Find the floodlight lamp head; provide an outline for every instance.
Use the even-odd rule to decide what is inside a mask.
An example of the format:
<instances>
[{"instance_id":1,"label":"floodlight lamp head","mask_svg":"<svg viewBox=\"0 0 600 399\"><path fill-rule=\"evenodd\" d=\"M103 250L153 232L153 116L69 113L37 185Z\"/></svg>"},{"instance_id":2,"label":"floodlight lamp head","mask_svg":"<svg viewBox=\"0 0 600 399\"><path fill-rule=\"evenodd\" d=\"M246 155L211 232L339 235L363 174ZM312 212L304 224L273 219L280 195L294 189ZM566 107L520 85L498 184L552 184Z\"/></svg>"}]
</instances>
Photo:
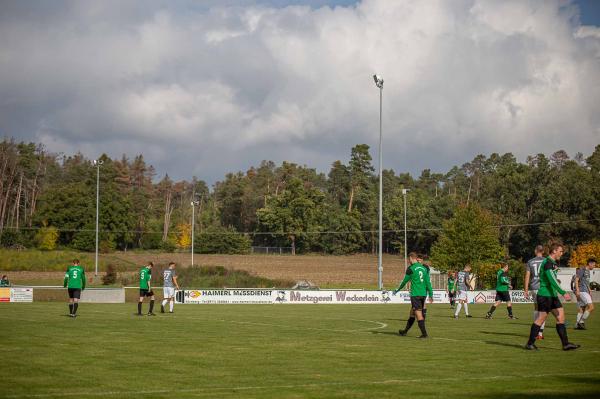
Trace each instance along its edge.
<instances>
[{"instance_id":1,"label":"floodlight lamp head","mask_svg":"<svg viewBox=\"0 0 600 399\"><path fill-rule=\"evenodd\" d=\"M93 165L96 166L102 165L104 162L101 160L93 160Z\"/></svg>"},{"instance_id":2,"label":"floodlight lamp head","mask_svg":"<svg viewBox=\"0 0 600 399\"><path fill-rule=\"evenodd\" d=\"M402 194L405 195L411 190L409 189L402 189Z\"/></svg>"},{"instance_id":3,"label":"floodlight lamp head","mask_svg":"<svg viewBox=\"0 0 600 399\"><path fill-rule=\"evenodd\" d=\"M377 87L381 89L383 88L383 86L384 80L379 76L375 74L374 76L373 74L373 78Z\"/></svg>"}]
</instances>

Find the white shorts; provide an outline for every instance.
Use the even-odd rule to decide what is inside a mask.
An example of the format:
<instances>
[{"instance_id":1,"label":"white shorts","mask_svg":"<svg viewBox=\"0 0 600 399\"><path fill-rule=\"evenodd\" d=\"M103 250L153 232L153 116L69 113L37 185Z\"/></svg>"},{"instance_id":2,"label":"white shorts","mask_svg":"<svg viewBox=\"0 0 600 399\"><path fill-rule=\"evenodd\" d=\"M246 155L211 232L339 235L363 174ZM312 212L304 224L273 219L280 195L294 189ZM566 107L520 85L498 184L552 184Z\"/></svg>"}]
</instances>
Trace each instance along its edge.
<instances>
[{"instance_id":1,"label":"white shorts","mask_svg":"<svg viewBox=\"0 0 600 399\"><path fill-rule=\"evenodd\" d=\"M467 295L467 291L457 291L457 293L455 299L456 300L461 300L466 301L468 300Z\"/></svg>"},{"instance_id":2,"label":"white shorts","mask_svg":"<svg viewBox=\"0 0 600 399\"><path fill-rule=\"evenodd\" d=\"M592 300L590 293L584 292L580 292L579 301L578 299L577 303L579 307L584 307L588 305L593 303Z\"/></svg>"},{"instance_id":3,"label":"white shorts","mask_svg":"<svg viewBox=\"0 0 600 399\"><path fill-rule=\"evenodd\" d=\"M166 298L170 298L175 296L175 287L163 287L163 297Z\"/></svg>"}]
</instances>

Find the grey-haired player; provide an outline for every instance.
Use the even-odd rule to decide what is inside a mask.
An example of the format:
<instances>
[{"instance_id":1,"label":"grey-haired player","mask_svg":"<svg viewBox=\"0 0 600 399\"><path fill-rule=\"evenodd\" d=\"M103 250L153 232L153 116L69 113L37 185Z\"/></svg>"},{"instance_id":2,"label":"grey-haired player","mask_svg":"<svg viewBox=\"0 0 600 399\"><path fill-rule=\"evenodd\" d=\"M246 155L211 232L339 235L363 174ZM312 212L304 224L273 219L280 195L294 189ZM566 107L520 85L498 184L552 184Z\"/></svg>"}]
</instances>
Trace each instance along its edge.
<instances>
[{"instance_id":1,"label":"grey-haired player","mask_svg":"<svg viewBox=\"0 0 600 399\"><path fill-rule=\"evenodd\" d=\"M524 287L524 293L526 298L532 298L534 307L533 317L534 321L538 319L539 315L537 303L537 292L540 287L540 267L544 259L543 255L544 249L542 245L537 245L534 251L535 257L531 259L527 262L526 269ZM545 321L541 326L538 336L535 338L538 340L543 339L543 333L545 325Z\"/></svg>"},{"instance_id":2,"label":"grey-haired player","mask_svg":"<svg viewBox=\"0 0 600 399\"><path fill-rule=\"evenodd\" d=\"M456 293L455 299L457 302L456 309L454 314L454 318L458 320L460 310L462 306L464 306L466 317L473 317L469 314L468 305L468 300L467 293L470 287L471 281L471 266L467 264L462 271L458 271L457 275L455 287Z\"/></svg>"},{"instance_id":3,"label":"grey-haired player","mask_svg":"<svg viewBox=\"0 0 600 399\"><path fill-rule=\"evenodd\" d=\"M177 281L177 275L175 269L175 263L171 262L166 270L163 271L163 277L164 281L163 288L163 300L161 304L161 313L165 313L165 306L169 301L169 312L173 314L175 295L175 288L179 289L179 285Z\"/></svg>"}]
</instances>

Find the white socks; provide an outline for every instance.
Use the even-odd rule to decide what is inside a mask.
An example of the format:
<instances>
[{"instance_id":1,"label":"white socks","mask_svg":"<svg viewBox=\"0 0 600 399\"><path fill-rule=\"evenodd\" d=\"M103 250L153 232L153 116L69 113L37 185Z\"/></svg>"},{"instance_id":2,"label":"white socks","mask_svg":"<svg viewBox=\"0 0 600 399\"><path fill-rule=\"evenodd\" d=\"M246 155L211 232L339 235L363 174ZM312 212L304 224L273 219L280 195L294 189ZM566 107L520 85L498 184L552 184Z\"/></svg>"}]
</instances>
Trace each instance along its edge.
<instances>
[{"instance_id":1,"label":"white socks","mask_svg":"<svg viewBox=\"0 0 600 399\"><path fill-rule=\"evenodd\" d=\"M585 320L589 317L590 313L590 312L586 310L583 314L582 317L582 321L585 322Z\"/></svg>"},{"instance_id":2,"label":"white socks","mask_svg":"<svg viewBox=\"0 0 600 399\"><path fill-rule=\"evenodd\" d=\"M459 302L456 307L455 314L455 316L459 316L458 315L462 306L462 303Z\"/></svg>"},{"instance_id":3,"label":"white socks","mask_svg":"<svg viewBox=\"0 0 600 399\"><path fill-rule=\"evenodd\" d=\"M174 306L174 301L169 301L169 304L170 312L173 312Z\"/></svg>"},{"instance_id":4,"label":"white socks","mask_svg":"<svg viewBox=\"0 0 600 399\"><path fill-rule=\"evenodd\" d=\"M464 305L465 313L468 317L469 313L468 308L468 304L466 303L462 304L461 302L458 302L456 306L455 315L456 316L458 316L459 313L463 305Z\"/></svg>"},{"instance_id":5,"label":"white socks","mask_svg":"<svg viewBox=\"0 0 600 399\"><path fill-rule=\"evenodd\" d=\"M164 299L162 302L162 306L164 307L166 305L167 301L167 299Z\"/></svg>"},{"instance_id":6,"label":"white socks","mask_svg":"<svg viewBox=\"0 0 600 399\"><path fill-rule=\"evenodd\" d=\"M534 310L533 313L534 321L537 320L538 317L540 312L536 310ZM544 329L545 325L545 321L540 327L540 329L539 336L540 334L541 336Z\"/></svg>"}]
</instances>

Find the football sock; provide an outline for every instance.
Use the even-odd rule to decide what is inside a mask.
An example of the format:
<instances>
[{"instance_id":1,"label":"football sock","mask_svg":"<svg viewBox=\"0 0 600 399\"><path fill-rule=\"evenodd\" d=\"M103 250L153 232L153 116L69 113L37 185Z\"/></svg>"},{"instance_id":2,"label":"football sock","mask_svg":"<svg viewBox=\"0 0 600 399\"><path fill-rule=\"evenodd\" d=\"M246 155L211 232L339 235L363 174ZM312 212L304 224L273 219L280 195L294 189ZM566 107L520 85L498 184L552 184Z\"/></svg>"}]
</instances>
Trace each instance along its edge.
<instances>
[{"instance_id":1,"label":"football sock","mask_svg":"<svg viewBox=\"0 0 600 399\"><path fill-rule=\"evenodd\" d=\"M488 314L492 315L496 309L496 306L494 305L493 304L488 312Z\"/></svg>"},{"instance_id":2,"label":"football sock","mask_svg":"<svg viewBox=\"0 0 600 399\"><path fill-rule=\"evenodd\" d=\"M174 301L169 301L169 304L170 312L173 312L174 306Z\"/></svg>"},{"instance_id":3,"label":"football sock","mask_svg":"<svg viewBox=\"0 0 600 399\"><path fill-rule=\"evenodd\" d=\"M77 314L76 313L78 309L78 302L75 302L73 305L73 314Z\"/></svg>"},{"instance_id":4,"label":"football sock","mask_svg":"<svg viewBox=\"0 0 600 399\"><path fill-rule=\"evenodd\" d=\"M530 331L529 341L528 339L527 345L531 345L535 343L536 338L539 333L541 327L534 323L532 323Z\"/></svg>"},{"instance_id":5,"label":"football sock","mask_svg":"<svg viewBox=\"0 0 600 399\"><path fill-rule=\"evenodd\" d=\"M508 306L507 308L509 316L513 316L512 310L512 306Z\"/></svg>"},{"instance_id":6,"label":"football sock","mask_svg":"<svg viewBox=\"0 0 600 399\"><path fill-rule=\"evenodd\" d=\"M467 315L469 315L468 304L466 303L464 303L464 308L466 316Z\"/></svg>"},{"instance_id":7,"label":"football sock","mask_svg":"<svg viewBox=\"0 0 600 399\"><path fill-rule=\"evenodd\" d=\"M578 325L580 323L582 318L583 318L583 313L581 312L580 311L577 315L576 321Z\"/></svg>"},{"instance_id":8,"label":"football sock","mask_svg":"<svg viewBox=\"0 0 600 399\"><path fill-rule=\"evenodd\" d=\"M139 301L137 306L138 308L138 314L141 314L142 312L142 303L140 302Z\"/></svg>"},{"instance_id":9,"label":"football sock","mask_svg":"<svg viewBox=\"0 0 600 399\"><path fill-rule=\"evenodd\" d=\"M167 299L163 299L162 304L163 307L167 304L168 300Z\"/></svg>"},{"instance_id":10,"label":"football sock","mask_svg":"<svg viewBox=\"0 0 600 399\"><path fill-rule=\"evenodd\" d=\"M556 329L559 336L561 340L562 345L565 346L569 343L567 335L567 333L565 325L561 323L562 324L556 324Z\"/></svg>"},{"instance_id":11,"label":"football sock","mask_svg":"<svg viewBox=\"0 0 600 399\"><path fill-rule=\"evenodd\" d=\"M418 321L418 325L421 331L422 335L427 335L427 332L425 326L425 320L423 319Z\"/></svg>"},{"instance_id":12,"label":"football sock","mask_svg":"<svg viewBox=\"0 0 600 399\"><path fill-rule=\"evenodd\" d=\"M589 316L590 314L590 312L586 310L583 314L582 317L582 322L585 322Z\"/></svg>"},{"instance_id":13,"label":"football sock","mask_svg":"<svg viewBox=\"0 0 600 399\"><path fill-rule=\"evenodd\" d=\"M422 310L423 317L425 320L426 316L427 310L426 308Z\"/></svg>"},{"instance_id":14,"label":"football sock","mask_svg":"<svg viewBox=\"0 0 600 399\"><path fill-rule=\"evenodd\" d=\"M455 314L455 316L459 316L458 315L462 306L462 303L459 302L456 307Z\"/></svg>"},{"instance_id":15,"label":"football sock","mask_svg":"<svg viewBox=\"0 0 600 399\"><path fill-rule=\"evenodd\" d=\"M543 333L545 326L545 320L544 323L543 322L540 328L540 333Z\"/></svg>"},{"instance_id":16,"label":"football sock","mask_svg":"<svg viewBox=\"0 0 600 399\"><path fill-rule=\"evenodd\" d=\"M73 314L73 304L71 303L69 303L69 314Z\"/></svg>"},{"instance_id":17,"label":"football sock","mask_svg":"<svg viewBox=\"0 0 600 399\"><path fill-rule=\"evenodd\" d=\"M415 317L410 317L407 322L405 329L405 331L409 331L412 326L413 325L415 321Z\"/></svg>"},{"instance_id":18,"label":"football sock","mask_svg":"<svg viewBox=\"0 0 600 399\"><path fill-rule=\"evenodd\" d=\"M153 311L154 304L154 300L151 300L150 302L149 309L149 313L152 313Z\"/></svg>"}]
</instances>

